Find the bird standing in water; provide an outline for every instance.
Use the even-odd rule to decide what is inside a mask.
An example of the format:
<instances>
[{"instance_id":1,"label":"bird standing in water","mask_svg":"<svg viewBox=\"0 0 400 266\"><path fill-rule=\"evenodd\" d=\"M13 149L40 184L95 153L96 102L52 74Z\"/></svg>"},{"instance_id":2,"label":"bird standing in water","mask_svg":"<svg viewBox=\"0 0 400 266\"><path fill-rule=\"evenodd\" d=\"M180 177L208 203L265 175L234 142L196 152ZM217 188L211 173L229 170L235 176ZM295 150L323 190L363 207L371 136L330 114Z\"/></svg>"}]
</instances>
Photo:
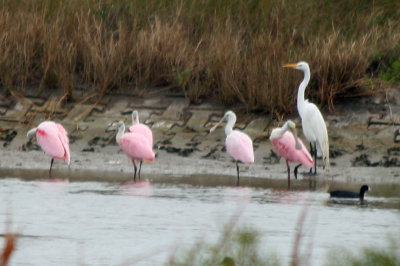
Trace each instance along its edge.
<instances>
[{"instance_id":1,"label":"bird standing in water","mask_svg":"<svg viewBox=\"0 0 400 266\"><path fill-rule=\"evenodd\" d=\"M277 154L286 160L287 169L288 175L288 190L290 187L290 167L289 162L296 162L300 164L295 167L294 174L297 180L297 170L299 166L303 165L307 167L312 167L314 164L312 157L302 142L297 136L297 133L295 127L295 123L290 120L287 120L282 127L273 129L270 135L270 139Z\"/></svg>"},{"instance_id":2,"label":"bird standing in water","mask_svg":"<svg viewBox=\"0 0 400 266\"><path fill-rule=\"evenodd\" d=\"M300 85L298 89L297 102L297 108L302 122L302 126L303 132L305 136L310 143L311 152L314 156L314 174L318 173L316 169L317 163L316 164L317 157L317 150L321 151L323 162L325 167L329 168L330 165L329 160L329 142L327 128L325 122L321 113L317 106L309 101L304 99L304 93L307 86L310 80L310 69L308 63L301 61L295 64L288 64L284 65L284 67L297 69L303 71L304 75L304 78ZM310 174L312 174L312 167L310 170Z\"/></svg>"},{"instance_id":3,"label":"bird standing in water","mask_svg":"<svg viewBox=\"0 0 400 266\"><path fill-rule=\"evenodd\" d=\"M239 184L239 167L238 162L240 161L248 165L253 164L254 160L253 144L251 138L246 134L237 130L233 130L233 127L236 121L236 117L235 113L231 111L227 111L221 119L215 126L210 129L211 134L217 127L221 123L226 119L227 123L225 127L225 131L226 137L225 143L227 151L234 159L236 163L237 173L237 187Z\"/></svg>"},{"instance_id":4,"label":"bird standing in water","mask_svg":"<svg viewBox=\"0 0 400 266\"><path fill-rule=\"evenodd\" d=\"M153 149L153 135L151 129L146 125L139 122L139 116L138 111L134 110L132 113L132 124L129 128L128 131L134 133L140 134L144 136L146 138L151 149ZM138 175L140 181L140 173L143 160L140 160Z\"/></svg>"},{"instance_id":5,"label":"bird standing in water","mask_svg":"<svg viewBox=\"0 0 400 266\"><path fill-rule=\"evenodd\" d=\"M369 191L370 189L368 185L365 185L361 186L359 194L358 192L356 192L345 190L339 190L329 191L330 195L330 197L337 198L359 198L361 202L362 201L364 200L364 196L365 192Z\"/></svg>"},{"instance_id":6,"label":"bird standing in water","mask_svg":"<svg viewBox=\"0 0 400 266\"><path fill-rule=\"evenodd\" d=\"M153 151L148 142L148 139L144 136L142 134L130 132L125 134L125 125L121 120L118 124L118 131L116 137L117 142L120 146L124 154L130 159L131 159L134 167L134 176L133 180L136 181L137 167L135 161L141 161L150 162L154 160L155 156Z\"/></svg>"},{"instance_id":7,"label":"bird standing in water","mask_svg":"<svg viewBox=\"0 0 400 266\"><path fill-rule=\"evenodd\" d=\"M39 145L45 153L52 157L49 170L49 177L51 177L51 172L54 161L54 159L60 160L64 160L69 166L70 162L70 151L68 134L64 127L60 124L52 121L45 121L40 123L38 127L30 129L27 133L27 137L30 139L36 135L36 138Z\"/></svg>"}]
</instances>

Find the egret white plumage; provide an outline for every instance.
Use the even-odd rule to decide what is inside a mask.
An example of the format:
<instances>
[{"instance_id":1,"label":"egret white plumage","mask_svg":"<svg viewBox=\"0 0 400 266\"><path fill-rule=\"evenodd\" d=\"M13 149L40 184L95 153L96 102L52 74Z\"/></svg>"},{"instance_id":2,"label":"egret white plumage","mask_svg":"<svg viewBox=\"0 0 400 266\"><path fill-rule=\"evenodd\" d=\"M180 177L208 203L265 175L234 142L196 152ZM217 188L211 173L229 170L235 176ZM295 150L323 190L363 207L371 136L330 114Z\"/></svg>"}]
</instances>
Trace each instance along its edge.
<instances>
[{"instance_id":1,"label":"egret white plumage","mask_svg":"<svg viewBox=\"0 0 400 266\"><path fill-rule=\"evenodd\" d=\"M324 166L325 167L329 168L329 142L327 128L323 117L320 111L316 105L312 103L305 99L304 94L306 88L310 80L310 69L308 63L303 61L293 64L288 64L284 65L284 67L297 69L303 71L304 75L304 78L300 85L298 89L297 102L297 108L302 122L302 126L303 132L305 136L310 143L311 152L314 156L314 174L316 174L316 168L317 150L321 152ZM309 172L312 173L312 167Z\"/></svg>"}]
</instances>

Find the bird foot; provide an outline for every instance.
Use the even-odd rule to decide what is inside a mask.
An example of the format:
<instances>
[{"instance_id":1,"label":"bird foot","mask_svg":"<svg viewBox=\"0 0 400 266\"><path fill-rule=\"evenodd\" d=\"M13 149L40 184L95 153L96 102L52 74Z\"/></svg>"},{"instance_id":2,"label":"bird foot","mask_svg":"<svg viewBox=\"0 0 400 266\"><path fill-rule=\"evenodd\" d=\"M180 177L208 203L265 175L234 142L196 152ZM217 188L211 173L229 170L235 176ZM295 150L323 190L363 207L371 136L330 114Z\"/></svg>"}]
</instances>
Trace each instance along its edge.
<instances>
[{"instance_id":1,"label":"bird foot","mask_svg":"<svg viewBox=\"0 0 400 266\"><path fill-rule=\"evenodd\" d=\"M309 171L311 172L303 172L302 174L305 176L315 176L318 174L315 172Z\"/></svg>"}]
</instances>

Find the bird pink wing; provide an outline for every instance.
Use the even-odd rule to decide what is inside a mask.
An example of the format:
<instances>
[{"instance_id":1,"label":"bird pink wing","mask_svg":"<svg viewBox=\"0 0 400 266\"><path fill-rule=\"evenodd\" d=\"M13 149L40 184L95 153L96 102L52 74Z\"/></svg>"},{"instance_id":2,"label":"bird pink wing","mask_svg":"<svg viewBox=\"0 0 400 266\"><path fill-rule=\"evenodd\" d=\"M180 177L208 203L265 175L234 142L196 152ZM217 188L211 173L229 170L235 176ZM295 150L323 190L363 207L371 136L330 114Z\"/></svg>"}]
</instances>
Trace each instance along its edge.
<instances>
[{"instance_id":1,"label":"bird pink wing","mask_svg":"<svg viewBox=\"0 0 400 266\"><path fill-rule=\"evenodd\" d=\"M58 129L58 136L64 148L65 154L65 158L64 158L67 163L70 164L70 151L68 134L64 127L61 124L57 123L56 124L56 125Z\"/></svg>"},{"instance_id":2,"label":"bird pink wing","mask_svg":"<svg viewBox=\"0 0 400 266\"><path fill-rule=\"evenodd\" d=\"M65 157L65 150L63 145L59 138L58 133L58 129L53 122L42 122L38 127L36 131L37 142L45 152L46 153L52 157L56 159L64 159Z\"/></svg>"},{"instance_id":3,"label":"bird pink wing","mask_svg":"<svg viewBox=\"0 0 400 266\"><path fill-rule=\"evenodd\" d=\"M286 160L290 162L297 162L307 167L310 167L314 165L313 159L312 158L308 151L305 147L303 143L299 138L299 140L301 147L300 151L296 149L296 143L293 134L290 132L285 132L281 138L272 141L276 153Z\"/></svg>"},{"instance_id":4,"label":"bird pink wing","mask_svg":"<svg viewBox=\"0 0 400 266\"><path fill-rule=\"evenodd\" d=\"M122 149L123 152L131 159L136 160L153 161L155 157L155 155L151 147L149 146L148 141L143 135L134 133L125 133L120 139L120 145Z\"/></svg>"},{"instance_id":5,"label":"bird pink wing","mask_svg":"<svg viewBox=\"0 0 400 266\"><path fill-rule=\"evenodd\" d=\"M244 163L249 165L254 162L254 158L253 145L252 141L248 135L239 131L231 131L233 132L229 134L226 139L226 147L227 151L235 160L244 162Z\"/></svg>"},{"instance_id":6,"label":"bird pink wing","mask_svg":"<svg viewBox=\"0 0 400 266\"><path fill-rule=\"evenodd\" d=\"M146 137L152 149L153 145L153 135L151 130L147 125L143 124L136 124L129 127L129 132L141 134Z\"/></svg>"}]
</instances>

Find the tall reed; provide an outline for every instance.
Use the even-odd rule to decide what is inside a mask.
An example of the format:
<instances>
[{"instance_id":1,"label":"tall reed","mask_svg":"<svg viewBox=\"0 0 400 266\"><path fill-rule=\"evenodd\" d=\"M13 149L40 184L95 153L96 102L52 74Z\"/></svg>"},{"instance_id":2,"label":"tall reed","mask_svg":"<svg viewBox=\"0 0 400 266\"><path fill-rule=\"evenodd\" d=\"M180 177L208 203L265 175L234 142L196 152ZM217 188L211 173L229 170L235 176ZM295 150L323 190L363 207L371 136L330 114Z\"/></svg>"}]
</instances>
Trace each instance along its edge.
<instances>
[{"instance_id":1,"label":"tall reed","mask_svg":"<svg viewBox=\"0 0 400 266\"><path fill-rule=\"evenodd\" d=\"M153 86L168 85L180 88L191 101L196 103L207 97L217 97L224 105L231 105L238 102L248 110L283 114L295 111L296 89L301 77L299 73L289 72L281 67L283 63L304 60L309 62L312 70L312 80L307 92L313 100L332 109L338 98L372 94L382 88L373 86L374 82L367 71L375 54L392 48L400 41L400 28L398 18L400 14L400 2L394 1L352 0L324 1L222 0L176 0L168 1L146 0L48 0L14 1L1 0L0 5L0 81L3 93L18 91L24 92L28 87L38 87L38 93L56 88L62 88L67 96L72 96L73 87L83 86L100 97L114 90L139 90L146 94Z\"/></svg>"}]
</instances>

